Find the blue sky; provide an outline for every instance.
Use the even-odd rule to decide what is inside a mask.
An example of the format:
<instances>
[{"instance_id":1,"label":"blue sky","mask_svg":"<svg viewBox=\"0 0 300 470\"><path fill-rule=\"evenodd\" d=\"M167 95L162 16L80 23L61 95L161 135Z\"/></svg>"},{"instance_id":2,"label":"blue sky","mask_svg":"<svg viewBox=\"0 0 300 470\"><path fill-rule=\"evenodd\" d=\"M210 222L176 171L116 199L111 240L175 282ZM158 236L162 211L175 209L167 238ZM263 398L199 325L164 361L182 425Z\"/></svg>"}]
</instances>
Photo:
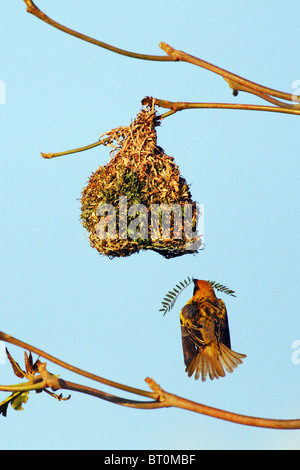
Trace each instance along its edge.
<instances>
[{"instance_id":1,"label":"blue sky","mask_svg":"<svg viewBox=\"0 0 300 470\"><path fill-rule=\"evenodd\" d=\"M205 251L167 261L156 253L141 253L125 259L108 260L89 247L88 237L80 222L80 194L91 173L109 161L109 149L101 147L80 154L49 160L40 158L40 152L54 152L82 146L95 141L103 133L121 125L128 125L140 109L140 99L149 96L175 101L195 101L259 103L257 98L240 93L235 99L221 77L189 64L144 62L120 56L83 42L54 29L27 13L23 1L3 3L0 23L1 39L0 79L5 85L5 104L0 104L1 164L0 178L1 205L1 330L38 347L74 365L119 382L147 390L144 378L150 376L168 391L201 403L239 413L272 418L299 418L300 365L292 361L292 344L300 339L298 306L299 274L299 117L280 114L223 110L190 110L175 114L164 121L158 131L158 142L175 160L191 187L192 196L205 207ZM162 41L261 84L291 93L296 80L300 80L298 62L300 5L294 2L188 1L132 1L89 2L51 0L36 2L49 16L74 29L122 48L142 53L161 54L158 44ZM0 449L300 449L300 431L279 431L250 428L175 409L145 411L128 409L73 392L71 400L59 403L45 394L32 394L22 413L10 409L6 419L1 419ZM192 293L192 288L186 289L171 312L164 317L158 310L166 292L187 276L218 281L237 292L236 298L223 295L228 311L233 348L248 357L235 372L218 381L203 383L187 377L184 371L179 324L179 310ZM96 385L48 363L49 370L67 380ZM15 379L7 362L0 366L1 384L13 383ZM10 345L9 350L19 362L23 362L23 351Z\"/></svg>"}]
</instances>

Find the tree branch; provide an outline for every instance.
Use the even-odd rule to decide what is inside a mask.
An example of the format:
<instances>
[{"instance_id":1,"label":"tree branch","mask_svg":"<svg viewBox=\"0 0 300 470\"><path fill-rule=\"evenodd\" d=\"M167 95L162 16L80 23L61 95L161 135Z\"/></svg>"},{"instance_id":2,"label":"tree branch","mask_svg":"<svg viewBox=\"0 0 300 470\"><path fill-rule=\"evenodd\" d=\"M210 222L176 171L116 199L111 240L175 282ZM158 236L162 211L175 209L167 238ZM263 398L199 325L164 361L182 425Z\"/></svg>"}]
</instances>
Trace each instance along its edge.
<instances>
[{"instance_id":1,"label":"tree branch","mask_svg":"<svg viewBox=\"0 0 300 470\"><path fill-rule=\"evenodd\" d=\"M288 107L282 107L262 105L239 104L231 103L223 103L179 102L174 102L166 100L151 97L147 97L142 100L142 104L146 104L149 100L153 100L155 105L164 108L170 109L171 110L167 113L158 116L162 119L179 111L190 109L228 109L237 110L258 111L271 112L289 114L293 114L300 115L300 108L297 109Z\"/></svg>"},{"instance_id":2,"label":"tree branch","mask_svg":"<svg viewBox=\"0 0 300 470\"><path fill-rule=\"evenodd\" d=\"M248 416L230 412L200 404L196 402L183 398L165 391L152 379L147 378L146 381L148 384L155 392L160 394L160 396L168 406L171 406L184 409L220 419L244 425L258 427L277 429L300 429L300 419L283 420L279 419L271 419Z\"/></svg>"},{"instance_id":3,"label":"tree branch","mask_svg":"<svg viewBox=\"0 0 300 470\"><path fill-rule=\"evenodd\" d=\"M64 380L50 373L46 369L46 363L39 363L38 368L40 375L29 381L28 384L19 384L11 386L1 386L0 390L19 392L30 391L34 390L41 391L43 390L48 392L47 387L55 391L61 389L83 393L117 404L128 407L140 409L153 409L170 407L174 407L183 409L239 424L274 429L300 429L300 419L283 420L279 419L271 419L247 416L218 409L189 400L163 390L152 378L146 378L145 380L153 392L148 392L107 380L72 366L28 344L0 331L0 340L19 346L39 355L62 367L78 374L113 387L127 391L136 394L145 396L153 399L153 401L139 401L126 399L89 387Z\"/></svg>"},{"instance_id":4,"label":"tree branch","mask_svg":"<svg viewBox=\"0 0 300 470\"><path fill-rule=\"evenodd\" d=\"M196 57L179 50L175 49L166 43L162 41L159 45L167 54L174 58L174 60L188 62L206 69L210 71L220 75L228 82L230 87L237 91L246 91L250 93L254 91L273 96L286 100L290 101L294 101L294 98L292 94L287 93L263 86L244 78L232 73L228 71Z\"/></svg>"},{"instance_id":5,"label":"tree branch","mask_svg":"<svg viewBox=\"0 0 300 470\"><path fill-rule=\"evenodd\" d=\"M175 102L153 98L152 104L169 109L171 110L161 115L160 118L163 119L179 111L186 109L233 109L237 110L275 112L279 113L300 115L300 104L295 103L295 95L283 92L258 84L217 66L192 55L176 49L164 42L159 43L160 48L168 55L164 56L141 54L124 50L82 34L67 27L62 25L49 17L36 6L32 0L23 0L27 6L27 11L41 20L54 27L68 34L118 54L133 58L156 61L187 62L205 69L222 76L233 90L233 94L237 95L239 91L246 92L255 95L264 100L273 104L275 106L241 104L223 103ZM41 153L43 158L48 159L84 151L109 142L109 137L83 147L56 153ZM141 102L143 103L151 99L148 97ZM280 100L292 101L292 104Z\"/></svg>"},{"instance_id":6,"label":"tree branch","mask_svg":"<svg viewBox=\"0 0 300 470\"><path fill-rule=\"evenodd\" d=\"M138 59L153 61L160 61L171 62L175 60L172 57L168 56L163 56L143 54L136 53L121 49L85 35L78 32L67 27L62 25L49 17L44 13L35 5L33 1L29 0L23 0L27 6L27 11L41 20L54 27L68 34L95 45L111 51L118 54L133 58Z\"/></svg>"},{"instance_id":7,"label":"tree branch","mask_svg":"<svg viewBox=\"0 0 300 470\"><path fill-rule=\"evenodd\" d=\"M108 138L106 139L100 140L94 143L78 148L60 152L54 153L45 153L41 152L41 156L46 159L51 159L56 157L63 156L88 150L103 144L105 145L106 143L112 139Z\"/></svg>"},{"instance_id":8,"label":"tree branch","mask_svg":"<svg viewBox=\"0 0 300 470\"><path fill-rule=\"evenodd\" d=\"M300 108L296 109L291 105L287 103L281 102L270 97L262 98L279 106L254 105L227 103L204 103L182 102L176 102L150 97L145 97L142 101L142 105L153 104L159 107L169 109L171 110L158 116L159 119L164 119L169 116L183 110L192 109L230 109L235 110L258 111L300 115ZM55 153L45 153L41 152L41 156L46 159L50 159L75 153L82 152L101 145L109 145L113 140L111 136L108 137L91 144L78 148ZM253 93L260 96L262 95L258 93Z\"/></svg>"},{"instance_id":9,"label":"tree branch","mask_svg":"<svg viewBox=\"0 0 300 470\"><path fill-rule=\"evenodd\" d=\"M0 331L0 340L17 346L30 351L58 365L79 375L81 375L87 378L118 389L151 398L156 399L156 395L155 394L114 382L78 368L67 363L37 348L15 338Z\"/></svg>"},{"instance_id":10,"label":"tree branch","mask_svg":"<svg viewBox=\"0 0 300 470\"><path fill-rule=\"evenodd\" d=\"M166 52L166 56L151 55L132 52L110 45L101 41L80 33L62 25L49 17L36 6L32 0L23 0L27 6L27 11L48 24L68 34L118 54L133 58L154 61L170 61L174 62L181 61L190 63L220 75L227 81L229 85L235 92L242 91L254 94L265 100L270 101L270 96L275 97L295 103L295 95L279 91L275 89L263 86L210 63L192 55L176 49L164 42L159 43L160 48ZM288 105L284 103L279 103L283 107L287 106L296 109L300 109L300 104ZM274 99L272 102L275 103Z\"/></svg>"},{"instance_id":11,"label":"tree branch","mask_svg":"<svg viewBox=\"0 0 300 470\"><path fill-rule=\"evenodd\" d=\"M143 401L139 401L126 399L101 391L97 389L71 382L60 379L57 380L61 390L62 389L70 391L74 391L86 394L120 405L133 408L142 409L155 409L165 407L165 404L158 401L148 401L150 402Z\"/></svg>"}]
</instances>

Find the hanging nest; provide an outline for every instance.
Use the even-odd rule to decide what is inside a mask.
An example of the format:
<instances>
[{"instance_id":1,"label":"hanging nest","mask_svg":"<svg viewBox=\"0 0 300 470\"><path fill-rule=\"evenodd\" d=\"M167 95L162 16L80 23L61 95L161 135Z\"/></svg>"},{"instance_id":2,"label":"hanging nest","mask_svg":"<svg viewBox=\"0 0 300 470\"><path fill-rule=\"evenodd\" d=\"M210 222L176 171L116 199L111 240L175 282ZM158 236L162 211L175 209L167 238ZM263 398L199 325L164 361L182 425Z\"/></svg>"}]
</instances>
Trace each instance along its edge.
<instances>
[{"instance_id":1,"label":"hanging nest","mask_svg":"<svg viewBox=\"0 0 300 470\"><path fill-rule=\"evenodd\" d=\"M196 253L201 245L200 237L196 234L197 220L197 204L192 200L188 184L180 174L179 168L174 162L173 157L167 156L157 144L157 137L155 127L160 124L154 109L148 106L142 110L128 127L120 127L109 132L104 144L114 146L112 158L109 163L98 168L90 177L87 185L82 192L81 205L81 217L82 223L89 233L90 245L109 258L128 256L141 250L152 250L167 258L179 256L189 253Z\"/></svg>"}]
</instances>

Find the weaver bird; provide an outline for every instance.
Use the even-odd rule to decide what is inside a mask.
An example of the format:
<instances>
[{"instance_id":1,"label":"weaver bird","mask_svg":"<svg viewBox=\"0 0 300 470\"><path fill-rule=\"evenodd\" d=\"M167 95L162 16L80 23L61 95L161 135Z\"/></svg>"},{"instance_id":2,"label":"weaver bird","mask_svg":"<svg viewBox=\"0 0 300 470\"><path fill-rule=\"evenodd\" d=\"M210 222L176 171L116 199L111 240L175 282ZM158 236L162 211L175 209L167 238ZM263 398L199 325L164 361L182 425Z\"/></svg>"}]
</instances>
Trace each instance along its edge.
<instances>
[{"instance_id":1,"label":"weaver bird","mask_svg":"<svg viewBox=\"0 0 300 470\"><path fill-rule=\"evenodd\" d=\"M211 380L226 376L225 375L224 367L227 372L232 372L242 361L246 356L231 350L231 346L229 329L226 306L223 300L217 298L213 288L208 281L194 279L194 289L193 296L182 309L180 313L180 319L185 367L189 377L195 373L195 380L199 379L200 375L202 376L202 381L205 381L208 373Z\"/></svg>"}]
</instances>

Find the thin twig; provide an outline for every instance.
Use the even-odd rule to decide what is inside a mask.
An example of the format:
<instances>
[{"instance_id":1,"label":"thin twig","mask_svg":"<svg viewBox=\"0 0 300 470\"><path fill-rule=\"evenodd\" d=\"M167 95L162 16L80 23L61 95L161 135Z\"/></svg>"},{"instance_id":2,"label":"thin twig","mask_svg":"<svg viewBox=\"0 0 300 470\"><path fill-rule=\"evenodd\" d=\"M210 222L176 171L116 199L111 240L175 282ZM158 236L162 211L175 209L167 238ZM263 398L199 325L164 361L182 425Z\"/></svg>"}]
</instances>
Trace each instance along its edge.
<instances>
[{"instance_id":1,"label":"thin twig","mask_svg":"<svg viewBox=\"0 0 300 470\"><path fill-rule=\"evenodd\" d=\"M167 56L141 54L121 49L85 35L78 32L60 24L49 17L44 13L35 5L33 1L29 0L23 0L27 6L27 11L38 18L50 25L68 34L90 43L118 54L137 59L147 60L152 61L157 61L172 62L175 60L171 57Z\"/></svg>"},{"instance_id":2,"label":"thin twig","mask_svg":"<svg viewBox=\"0 0 300 470\"><path fill-rule=\"evenodd\" d=\"M156 399L155 394L121 384L101 377L73 366L39 349L24 342L4 333L0 331L0 340L12 344L16 345L26 350L26 349L56 364L77 374L109 386L120 389L125 391L143 396L150 398Z\"/></svg>"},{"instance_id":3,"label":"thin twig","mask_svg":"<svg viewBox=\"0 0 300 470\"><path fill-rule=\"evenodd\" d=\"M165 52L176 60L191 63L211 71L222 76L225 79L230 83L233 89L237 83L237 91L246 91L250 93L254 90L258 92L277 97L278 98L290 101L294 101L294 96L291 94L283 92L267 87L258 84L228 71L196 57L179 50L175 49L166 43L162 41L159 45ZM241 88L238 86L241 85Z\"/></svg>"},{"instance_id":4,"label":"thin twig","mask_svg":"<svg viewBox=\"0 0 300 470\"><path fill-rule=\"evenodd\" d=\"M150 402L125 399L99 390L94 388L89 387L79 384L67 381L61 379L57 379L61 389L78 392L90 395L116 404L128 407L140 409L155 409L165 407L165 404L158 401L150 401Z\"/></svg>"},{"instance_id":5,"label":"thin twig","mask_svg":"<svg viewBox=\"0 0 300 470\"><path fill-rule=\"evenodd\" d=\"M19 392L36 391L40 391L44 389L45 388L45 384L42 378L41 377L37 377L36 379L23 384L22 383L11 385L0 385L0 391L13 392Z\"/></svg>"},{"instance_id":6,"label":"thin twig","mask_svg":"<svg viewBox=\"0 0 300 470\"><path fill-rule=\"evenodd\" d=\"M300 109L293 109L286 107L282 107L262 105L243 104L229 103L214 103L183 102L174 102L166 100L159 99L151 97L150 99L154 100L155 104L160 107L170 109L170 111L166 113L159 116L162 119L175 113L179 111L190 109L228 109L237 110L258 111L271 112L289 114L293 114L300 115ZM143 103L146 103L147 98L143 99Z\"/></svg>"},{"instance_id":7,"label":"thin twig","mask_svg":"<svg viewBox=\"0 0 300 470\"><path fill-rule=\"evenodd\" d=\"M51 159L56 157L63 156L88 150L92 148L96 147L100 145L105 144L105 139L102 141L98 141L96 142L83 147L78 148L65 151L61 152L53 153L41 153L41 156L46 159ZM109 138L106 140L108 141L111 139Z\"/></svg>"},{"instance_id":8,"label":"thin twig","mask_svg":"<svg viewBox=\"0 0 300 470\"><path fill-rule=\"evenodd\" d=\"M142 100L142 104L153 103L157 106L169 109L171 110L158 116L159 119L164 119L169 116L183 110L192 109L225 109L255 111L273 112L277 113L292 114L300 115L300 109L296 109L287 103L284 103L266 96L262 98L273 103L279 103L284 107L276 106L258 105L227 103L204 103L182 102L175 102L151 97L147 97ZM56 153L41 153L41 156L46 159L50 159L71 154L82 152L101 145L105 145L112 140L111 135L105 139L102 139L94 143L78 148ZM262 97L262 94L258 93L254 93L261 97Z\"/></svg>"}]
</instances>

